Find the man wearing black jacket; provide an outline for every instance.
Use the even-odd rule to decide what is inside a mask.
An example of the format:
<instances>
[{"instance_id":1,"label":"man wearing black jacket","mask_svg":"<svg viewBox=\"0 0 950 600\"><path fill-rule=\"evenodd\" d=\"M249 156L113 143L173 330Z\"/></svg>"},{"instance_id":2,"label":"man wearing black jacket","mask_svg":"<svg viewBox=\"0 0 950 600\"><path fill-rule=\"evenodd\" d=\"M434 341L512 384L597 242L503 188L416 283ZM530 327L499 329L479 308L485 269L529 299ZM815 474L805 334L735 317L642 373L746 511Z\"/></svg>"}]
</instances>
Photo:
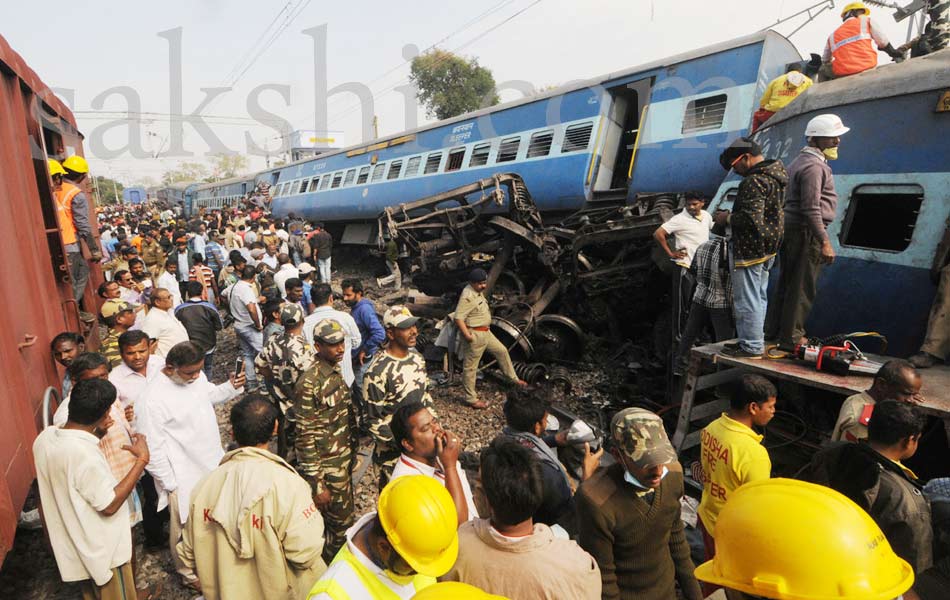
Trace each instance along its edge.
<instances>
[{"instance_id":1,"label":"man wearing black jacket","mask_svg":"<svg viewBox=\"0 0 950 600\"><path fill-rule=\"evenodd\" d=\"M203 349L205 353L205 357L203 371L210 382L212 376L213 356L216 346L216 333L224 327L218 309L212 304L201 299L202 285L199 281L189 281L183 285L187 293L187 300L175 308L175 316L184 326L188 333L189 339Z\"/></svg>"},{"instance_id":2,"label":"man wearing black jacket","mask_svg":"<svg viewBox=\"0 0 950 600\"><path fill-rule=\"evenodd\" d=\"M799 478L830 487L847 496L867 512L880 527L896 554L911 564L918 577L933 565L933 535L930 503L923 494L921 483L913 472L901 463L915 454L924 422L922 415L910 403L891 401L877 403L868 425L868 440L866 444L845 442L835 444L817 453L812 460L799 474Z\"/></svg>"},{"instance_id":3,"label":"man wearing black jacket","mask_svg":"<svg viewBox=\"0 0 950 600\"><path fill-rule=\"evenodd\" d=\"M543 488L543 499L541 505L533 516L534 521L552 526L558 525L571 534L575 532L573 494L571 482L566 471L559 461L556 447L567 445L566 431L555 434L547 434L546 427L549 412L549 403L532 391L514 390L509 392L503 409L507 424L502 433L533 452L538 459L541 469ZM603 449L593 454L587 448L582 478L586 480L597 468Z\"/></svg>"}]
</instances>

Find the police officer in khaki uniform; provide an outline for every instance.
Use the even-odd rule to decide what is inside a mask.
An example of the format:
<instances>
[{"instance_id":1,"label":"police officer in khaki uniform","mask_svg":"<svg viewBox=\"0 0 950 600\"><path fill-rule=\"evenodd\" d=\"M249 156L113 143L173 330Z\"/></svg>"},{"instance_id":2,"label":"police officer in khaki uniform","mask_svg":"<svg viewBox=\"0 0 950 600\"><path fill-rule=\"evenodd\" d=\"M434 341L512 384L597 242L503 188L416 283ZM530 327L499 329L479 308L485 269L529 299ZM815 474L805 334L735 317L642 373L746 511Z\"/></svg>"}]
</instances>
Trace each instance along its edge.
<instances>
[{"instance_id":1,"label":"police officer in khaki uniform","mask_svg":"<svg viewBox=\"0 0 950 600\"><path fill-rule=\"evenodd\" d=\"M341 325L333 319L323 319L314 326L314 340L318 360L300 377L295 389L294 411L297 429L295 444L299 473L311 486L314 502L323 514L326 533L323 557L329 563L345 542L346 530L353 524L354 512L352 481L353 455L352 446L355 418L350 390L343 379L340 364L345 354L344 344L345 334Z\"/></svg>"},{"instance_id":2,"label":"police officer in khaki uniform","mask_svg":"<svg viewBox=\"0 0 950 600\"><path fill-rule=\"evenodd\" d=\"M523 386L528 385L517 376L506 348L490 331L491 316L488 303L483 294L487 286L487 274L483 269L477 268L471 271L468 284L461 293L454 315L454 321L465 341L463 349L463 380L462 384L466 402L471 408L484 409L488 407L487 403L478 399L475 389L476 377L479 363L486 350L495 358L502 373L514 383Z\"/></svg>"}]
</instances>

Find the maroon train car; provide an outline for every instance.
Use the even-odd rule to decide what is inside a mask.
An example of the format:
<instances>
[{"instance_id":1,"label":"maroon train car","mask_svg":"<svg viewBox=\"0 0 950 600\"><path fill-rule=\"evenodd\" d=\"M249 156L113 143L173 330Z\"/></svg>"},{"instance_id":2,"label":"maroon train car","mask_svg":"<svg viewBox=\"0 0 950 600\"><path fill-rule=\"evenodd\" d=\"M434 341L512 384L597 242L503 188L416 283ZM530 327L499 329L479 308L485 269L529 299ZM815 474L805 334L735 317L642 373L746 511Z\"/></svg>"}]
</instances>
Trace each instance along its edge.
<instances>
[{"instance_id":1,"label":"maroon train car","mask_svg":"<svg viewBox=\"0 0 950 600\"><path fill-rule=\"evenodd\" d=\"M56 221L55 203L47 168L47 156L60 159L72 154L83 155L82 140L72 113L0 35L0 215L0 238L3 244L3 262L0 271L0 455L0 562L12 546L18 516L35 477L31 447L43 423L42 409L44 393L49 386L60 390L61 376L50 356L49 343L54 336L65 330L83 331L78 305L71 292L65 254ZM85 310L95 314L97 307L94 291L103 278L99 265L91 265L90 281L83 300ZM99 339L86 333L87 346L97 347ZM90 222L96 224L95 206L90 201Z\"/></svg>"}]
</instances>

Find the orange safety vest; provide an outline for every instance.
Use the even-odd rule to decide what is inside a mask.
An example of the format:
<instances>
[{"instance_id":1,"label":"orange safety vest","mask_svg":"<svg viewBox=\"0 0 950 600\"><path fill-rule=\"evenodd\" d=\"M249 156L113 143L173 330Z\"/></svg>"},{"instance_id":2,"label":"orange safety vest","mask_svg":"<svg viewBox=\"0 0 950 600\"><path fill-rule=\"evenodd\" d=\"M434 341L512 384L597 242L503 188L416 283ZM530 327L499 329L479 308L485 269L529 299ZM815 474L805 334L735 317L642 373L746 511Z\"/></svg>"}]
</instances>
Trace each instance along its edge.
<instances>
[{"instance_id":1,"label":"orange safety vest","mask_svg":"<svg viewBox=\"0 0 950 600\"><path fill-rule=\"evenodd\" d=\"M841 26L837 28L829 38L828 43L832 57L832 70L836 77L851 75L875 68L877 64L877 51L872 42L870 18L866 16L848 18Z\"/></svg>"},{"instance_id":2,"label":"orange safety vest","mask_svg":"<svg viewBox=\"0 0 950 600\"><path fill-rule=\"evenodd\" d=\"M54 193L58 221L63 243L65 245L77 243L77 236L72 213L72 201L81 192L80 188L64 180L59 191Z\"/></svg>"}]
</instances>

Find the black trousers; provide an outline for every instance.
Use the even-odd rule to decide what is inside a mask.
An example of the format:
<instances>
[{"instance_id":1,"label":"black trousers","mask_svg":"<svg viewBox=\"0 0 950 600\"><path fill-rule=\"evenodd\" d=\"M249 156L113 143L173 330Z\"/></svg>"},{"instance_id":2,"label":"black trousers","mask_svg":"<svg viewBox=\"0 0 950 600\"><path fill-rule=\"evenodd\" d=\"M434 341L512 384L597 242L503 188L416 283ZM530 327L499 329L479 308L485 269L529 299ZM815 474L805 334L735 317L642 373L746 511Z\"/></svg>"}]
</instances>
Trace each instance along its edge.
<instances>
[{"instance_id":1,"label":"black trousers","mask_svg":"<svg viewBox=\"0 0 950 600\"><path fill-rule=\"evenodd\" d=\"M139 482L142 499L143 521L143 529L146 545L161 547L167 545L167 536L163 531L163 525L168 516L168 510L157 511L158 497L153 478L148 472L144 472Z\"/></svg>"},{"instance_id":2,"label":"black trousers","mask_svg":"<svg viewBox=\"0 0 950 600\"><path fill-rule=\"evenodd\" d=\"M673 368L674 374L683 374L687 365L689 353L696 340L707 326L711 327L716 342L734 338L734 326L732 312L730 308L709 308L693 301L690 309L688 318L680 340L678 348L674 357Z\"/></svg>"},{"instance_id":3,"label":"black trousers","mask_svg":"<svg viewBox=\"0 0 950 600\"><path fill-rule=\"evenodd\" d=\"M795 226L785 230L783 240L778 258L780 270L777 288L771 296L765 320L765 339L775 340L783 346L792 347L805 335L805 324L811 311L817 292L817 284L822 266L820 253L822 241L814 235L807 226Z\"/></svg>"}]
</instances>

